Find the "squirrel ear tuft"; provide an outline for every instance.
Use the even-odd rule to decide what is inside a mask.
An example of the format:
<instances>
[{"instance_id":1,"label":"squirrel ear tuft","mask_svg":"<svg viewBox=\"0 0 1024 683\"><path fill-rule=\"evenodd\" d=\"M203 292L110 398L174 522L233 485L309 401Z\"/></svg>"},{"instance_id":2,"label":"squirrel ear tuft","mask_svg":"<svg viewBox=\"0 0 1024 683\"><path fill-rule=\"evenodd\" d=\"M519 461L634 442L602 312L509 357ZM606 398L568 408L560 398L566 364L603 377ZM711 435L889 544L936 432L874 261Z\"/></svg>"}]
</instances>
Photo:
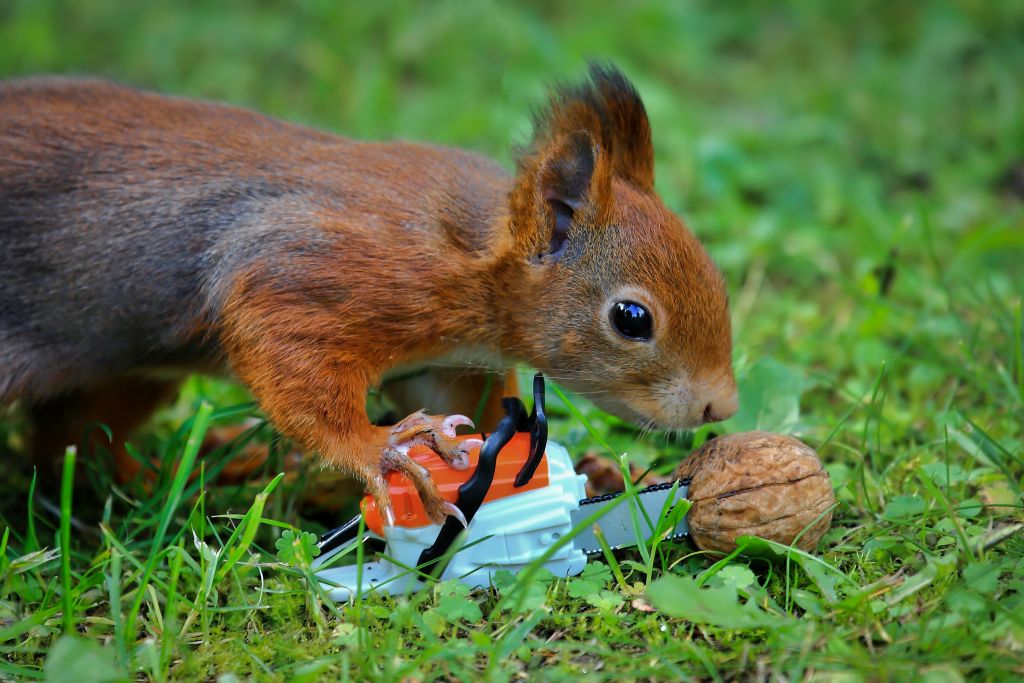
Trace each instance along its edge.
<instances>
[{"instance_id":1,"label":"squirrel ear tuft","mask_svg":"<svg viewBox=\"0 0 1024 683\"><path fill-rule=\"evenodd\" d=\"M653 155L650 126L642 100L634 87L615 66L590 63L589 80L579 85L560 85L553 89L548 106L534 115L533 139L520 156L520 166L529 165L530 158L539 155L558 138L582 130L588 132L607 158L613 174L644 191L653 191L654 176Z\"/></svg>"},{"instance_id":2,"label":"squirrel ear tuft","mask_svg":"<svg viewBox=\"0 0 1024 683\"><path fill-rule=\"evenodd\" d=\"M613 173L629 181L642 190L653 191L654 179L654 158L650 125L644 105L639 94L627 78L613 66L590 63L589 71L592 83L599 93L604 109L603 124L607 130L599 141L608 146L612 159ZM605 144L603 136L611 137L611 142Z\"/></svg>"}]
</instances>

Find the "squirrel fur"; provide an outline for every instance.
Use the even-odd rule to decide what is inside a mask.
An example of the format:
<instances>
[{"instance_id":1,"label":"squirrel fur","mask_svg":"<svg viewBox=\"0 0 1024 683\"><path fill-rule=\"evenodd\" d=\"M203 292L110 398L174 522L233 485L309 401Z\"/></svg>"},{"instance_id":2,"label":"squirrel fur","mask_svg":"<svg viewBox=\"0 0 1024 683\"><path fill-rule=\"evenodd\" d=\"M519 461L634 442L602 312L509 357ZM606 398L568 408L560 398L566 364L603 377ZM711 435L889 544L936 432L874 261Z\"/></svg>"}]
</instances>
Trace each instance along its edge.
<instances>
[{"instance_id":1,"label":"squirrel fur","mask_svg":"<svg viewBox=\"0 0 1024 683\"><path fill-rule=\"evenodd\" d=\"M20 401L36 423L36 451L64 451L60 439L77 439L73 425L99 418L121 439L173 392L174 378L189 372L229 373L245 384L279 431L359 478L388 510L386 471L402 471L413 480L435 521L454 512L406 451L421 442L463 467L467 448L452 437L467 420L412 411L421 406L447 414L452 405L414 405L407 408L412 413L393 427L373 426L365 414L365 395L394 369L470 352L487 354L498 363L525 361L609 411L648 428L689 428L736 412L725 281L699 242L656 195L650 125L638 92L614 66L592 66L584 83L556 88L535 118L532 141L519 150L515 174L473 153L428 144L360 142L308 129L238 108L159 95L96 80L39 78L0 83L0 405ZM464 410L470 395L482 386L479 374L438 371L411 395L433 397Z\"/></svg>"}]
</instances>

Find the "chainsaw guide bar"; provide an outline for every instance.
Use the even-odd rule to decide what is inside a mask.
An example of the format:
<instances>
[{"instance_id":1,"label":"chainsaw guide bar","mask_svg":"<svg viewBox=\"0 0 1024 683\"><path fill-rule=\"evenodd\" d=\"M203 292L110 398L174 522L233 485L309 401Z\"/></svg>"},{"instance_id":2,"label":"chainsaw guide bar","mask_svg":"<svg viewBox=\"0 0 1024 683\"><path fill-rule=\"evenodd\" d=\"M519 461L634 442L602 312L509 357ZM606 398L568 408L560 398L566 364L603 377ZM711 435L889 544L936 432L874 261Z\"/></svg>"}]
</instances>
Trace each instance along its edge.
<instances>
[{"instance_id":1,"label":"chainsaw guide bar","mask_svg":"<svg viewBox=\"0 0 1024 683\"><path fill-rule=\"evenodd\" d=\"M593 528L598 527L609 549L618 550L635 545L655 533L662 517L672 515L677 502L686 497L689 481L683 481L678 486L673 482L653 485L636 491L636 499L641 505L636 518L641 530L646 530L645 537L638 540L629 501L620 503L589 528L583 529L574 539L574 543L589 557L604 552ZM596 505L624 497L627 493L613 493L579 500L579 509L569 512L574 527L578 526L593 513ZM670 533L664 536L664 540L680 540L689 536L685 516L681 516Z\"/></svg>"}]
</instances>

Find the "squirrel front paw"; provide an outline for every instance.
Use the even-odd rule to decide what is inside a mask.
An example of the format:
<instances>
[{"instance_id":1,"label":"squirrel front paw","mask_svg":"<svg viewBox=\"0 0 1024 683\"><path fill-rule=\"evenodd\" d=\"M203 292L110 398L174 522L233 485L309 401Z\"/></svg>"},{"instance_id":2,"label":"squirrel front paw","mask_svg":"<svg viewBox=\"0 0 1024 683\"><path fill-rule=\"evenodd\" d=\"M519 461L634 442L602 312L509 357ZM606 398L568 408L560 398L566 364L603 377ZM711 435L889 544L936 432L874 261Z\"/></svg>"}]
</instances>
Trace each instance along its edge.
<instances>
[{"instance_id":1,"label":"squirrel front paw","mask_svg":"<svg viewBox=\"0 0 1024 683\"><path fill-rule=\"evenodd\" d=\"M483 443L480 439L457 439L456 428L463 425L473 427L473 422L464 415L432 416L416 411L392 427L382 428L386 434L385 442L380 451L379 469L367 478L368 487L388 525L394 525L394 516L391 506L387 480L384 475L393 471L405 475L415 486L428 516L434 523L442 524L447 516L454 516L465 527L467 521L461 510L455 505L441 496L428 471L409 456L409 450L418 444L429 448L453 468L461 470L469 467L469 454L472 449L481 447Z\"/></svg>"},{"instance_id":2,"label":"squirrel front paw","mask_svg":"<svg viewBox=\"0 0 1024 683\"><path fill-rule=\"evenodd\" d=\"M406 454L411 446L420 445L428 447L454 469L463 470L469 466L469 452L474 448L482 446L482 441L478 439L470 439L460 440L456 438L456 430L458 426L474 427L473 421L466 416L457 414L446 416L430 416L421 411L417 411L390 428L389 446Z\"/></svg>"}]
</instances>

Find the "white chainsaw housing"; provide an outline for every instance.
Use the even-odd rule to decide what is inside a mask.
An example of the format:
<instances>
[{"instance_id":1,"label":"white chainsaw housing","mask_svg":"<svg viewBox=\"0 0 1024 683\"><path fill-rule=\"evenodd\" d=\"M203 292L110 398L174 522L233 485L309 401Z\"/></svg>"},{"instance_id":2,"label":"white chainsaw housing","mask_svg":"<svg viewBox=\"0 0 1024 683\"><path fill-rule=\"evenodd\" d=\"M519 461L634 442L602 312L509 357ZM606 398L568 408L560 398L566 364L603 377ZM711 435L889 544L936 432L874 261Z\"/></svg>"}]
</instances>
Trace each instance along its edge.
<instances>
[{"instance_id":1,"label":"white chainsaw housing","mask_svg":"<svg viewBox=\"0 0 1024 683\"><path fill-rule=\"evenodd\" d=\"M543 488L528 491L482 504L457 544L440 579L456 579L472 587L490 587L495 572L502 570L517 572L536 560L573 528L570 514L585 496L585 475L576 474L569 454L562 446L548 441L546 448L549 485ZM362 564L329 567L316 572L322 587L334 601L344 602L356 595L376 591L388 594L402 594L416 591L424 585L411 568L416 567L421 553L435 542L442 526L433 524L418 528L392 527L388 532L387 545L382 559ZM582 572L587 556L572 543L567 543L546 560L545 567L557 576L574 576ZM318 569L348 546L343 546L316 559L312 568ZM379 538L368 531L366 537Z\"/></svg>"}]
</instances>

